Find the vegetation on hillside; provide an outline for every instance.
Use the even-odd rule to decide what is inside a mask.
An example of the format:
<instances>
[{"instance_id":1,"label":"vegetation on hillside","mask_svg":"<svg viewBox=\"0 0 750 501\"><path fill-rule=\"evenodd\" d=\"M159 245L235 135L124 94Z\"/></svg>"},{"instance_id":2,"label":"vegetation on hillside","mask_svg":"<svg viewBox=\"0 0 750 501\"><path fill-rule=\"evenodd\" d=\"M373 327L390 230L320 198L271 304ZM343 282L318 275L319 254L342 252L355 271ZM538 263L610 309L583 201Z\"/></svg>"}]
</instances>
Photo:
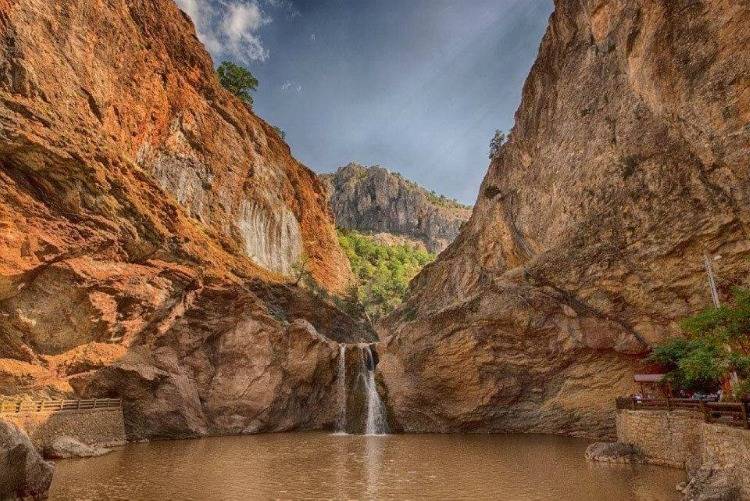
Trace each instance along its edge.
<instances>
[{"instance_id":1,"label":"vegetation on hillside","mask_svg":"<svg viewBox=\"0 0 750 501\"><path fill-rule=\"evenodd\" d=\"M273 128L283 141L284 139L285 141L285 131L280 128L277 126L273 126Z\"/></svg>"},{"instance_id":2,"label":"vegetation on hillside","mask_svg":"<svg viewBox=\"0 0 750 501\"><path fill-rule=\"evenodd\" d=\"M249 105L253 105L253 98L250 92L257 90L259 82L248 69L228 61L223 61L217 70L217 76L222 86L241 99Z\"/></svg>"},{"instance_id":3,"label":"vegetation on hillside","mask_svg":"<svg viewBox=\"0 0 750 501\"><path fill-rule=\"evenodd\" d=\"M425 192L428 200L432 203L438 206L449 208L472 210L472 206L464 204L454 199L441 194L436 193L434 190L428 190L417 183L416 182L406 178L398 172L391 172L393 174L413 189L420 191ZM364 171L360 176L367 176Z\"/></svg>"},{"instance_id":4,"label":"vegetation on hillside","mask_svg":"<svg viewBox=\"0 0 750 501\"><path fill-rule=\"evenodd\" d=\"M750 396L750 289L735 289L733 303L716 308L709 308L682 321L680 325L686 336L671 339L655 347L650 357L651 361L659 363L667 368L669 379L676 388L698 391L716 391L723 383L736 378L732 386L734 397L739 398Z\"/></svg>"},{"instance_id":5,"label":"vegetation on hillside","mask_svg":"<svg viewBox=\"0 0 750 501\"><path fill-rule=\"evenodd\" d=\"M444 196L446 195L438 194L434 191L430 191L427 193L427 197L430 202L441 207L461 209L471 210L472 206L461 203L454 199Z\"/></svg>"},{"instance_id":6,"label":"vegetation on hillside","mask_svg":"<svg viewBox=\"0 0 750 501\"><path fill-rule=\"evenodd\" d=\"M357 281L355 294L370 319L374 321L388 314L401 303L411 280L424 266L435 259L435 254L407 245L386 245L378 243L370 236L351 230L339 230L338 234L340 244L349 259Z\"/></svg>"}]
</instances>

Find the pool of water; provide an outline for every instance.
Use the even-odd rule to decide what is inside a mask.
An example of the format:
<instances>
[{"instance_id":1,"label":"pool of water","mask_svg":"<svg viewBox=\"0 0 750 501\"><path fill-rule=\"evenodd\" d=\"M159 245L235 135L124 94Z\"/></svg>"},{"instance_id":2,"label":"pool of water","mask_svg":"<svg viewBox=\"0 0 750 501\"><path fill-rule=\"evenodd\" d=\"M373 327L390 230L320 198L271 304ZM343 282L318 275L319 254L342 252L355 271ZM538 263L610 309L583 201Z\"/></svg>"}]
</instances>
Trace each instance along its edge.
<instances>
[{"instance_id":1,"label":"pool of water","mask_svg":"<svg viewBox=\"0 0 750 501\"><path fill-rule=\"evenodd\" d=\"M587 440L539 435L396 435L378 436L336 435L321 433L287 433L131 444L98 458L57 461L50 499L208 500L285 499L423 499L427 498L529 500L667 500L680 498L674 486L685 477L680 471L663 467L596 464L588 462L583 457Z\"/></svg>"}]
</instances>

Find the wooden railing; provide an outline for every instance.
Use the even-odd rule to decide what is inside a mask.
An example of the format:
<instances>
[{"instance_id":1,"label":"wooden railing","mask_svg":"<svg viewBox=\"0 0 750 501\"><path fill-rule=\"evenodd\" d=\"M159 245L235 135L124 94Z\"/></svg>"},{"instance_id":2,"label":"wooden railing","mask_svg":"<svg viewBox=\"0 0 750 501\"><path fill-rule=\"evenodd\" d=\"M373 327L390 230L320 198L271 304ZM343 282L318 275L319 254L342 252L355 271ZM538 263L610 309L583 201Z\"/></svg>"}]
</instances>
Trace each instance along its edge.
<instances>
[{"instance_id":1,"label":"wooden railing","mask_svg":"<svg viewBox=\"0 0 750 501\"><path fill-rule=\"evenodd\" d=\"M0 400L0 414L37 413L73 411L83 410L120 408L122 405L122 399L85 399L83 400Z\"/></svg>"},{"instance_id":2,"label":"wooden railing","mask_svg":"<svg viewBox=\"0 0 750 501\"><path fill-rule=\"evenodd\" d=\"M702 413L706 422L717 423L746 428L750 429L750 411L747 403L733 402L708 402L699 400L674 398L663 398L659 399L647 398L617 397L616 402L617 409L640 410L689 410Z\"/></svg>"}]
</instances>

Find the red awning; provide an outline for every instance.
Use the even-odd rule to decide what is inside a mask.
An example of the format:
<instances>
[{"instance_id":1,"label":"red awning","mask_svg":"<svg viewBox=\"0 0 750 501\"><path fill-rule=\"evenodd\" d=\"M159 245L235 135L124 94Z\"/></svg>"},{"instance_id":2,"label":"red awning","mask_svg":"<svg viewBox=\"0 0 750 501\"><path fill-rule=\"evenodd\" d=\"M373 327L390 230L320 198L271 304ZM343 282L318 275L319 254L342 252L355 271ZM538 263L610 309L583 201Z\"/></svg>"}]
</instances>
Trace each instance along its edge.
<instances>
[{"instance_id":1,"label":"red awning","mask_svg":"<svg viewBox=\"0 0 750 501\"><path fill-rule=\"evenodd\" d=\"M665 378L666 374L634 374L634 382L661 382Z\"/></svg>"}]
</instances>

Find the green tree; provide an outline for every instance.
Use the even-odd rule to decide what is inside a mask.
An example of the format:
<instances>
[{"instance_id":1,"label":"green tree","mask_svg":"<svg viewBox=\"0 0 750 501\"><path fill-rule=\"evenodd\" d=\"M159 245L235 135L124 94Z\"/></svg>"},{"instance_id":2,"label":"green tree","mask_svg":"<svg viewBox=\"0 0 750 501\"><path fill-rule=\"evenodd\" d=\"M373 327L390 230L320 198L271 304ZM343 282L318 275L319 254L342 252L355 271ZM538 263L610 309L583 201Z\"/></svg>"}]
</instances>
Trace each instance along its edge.
<instances>
[{"instance_id":1,"label":"green tree","mask_svg":"<svg viewBox=\"0 0 750 501\"><path fill-rule=\"evenodd\" d=\"M714 308L708 308L682 321L680 325L686 336L670 339L654 347L649 359L662 365L668 370L668 377L676 387L704 391L713 391L734 372L740 380L733 387L736 396L745 396L750 388L750 311L750 289L734 289L732 304Z\"/></svg>"},{"instance_id":2,"label":"green tree","mask_svg":"<svg viewBox=\"0 0 750 501\"><path fill-rule=\"evenodd\" d=\"M218 79L222 86L251 106L253 103L253 98L249 92L257 90L259 82L248 69L228 61L223 61L217 70Z\"/></svg>"},{"instance_id":3,"label":"green tree","mask_svg":"<svg viewBox=\"0 0 750 501\"><path fill-rule=\"evenodd\" d=\"M357 282L354 293L371 320L376 320L388 314L402 302L411 280L423 267L434 259L435 255L424 250L407 245L387 245L379 243L370 236L351 230L339 230L339 243L348 257Z\"/></svg>"},{"instance_id":4,"label":"green tree","mask_svg":"<svg viewBox=\"0 0 750 501\"><path fill-rule=\"evenodd\" d=\"M294 283L295 286L299 286L300 284L310 280L312 277L309 267L309 259L306 253L303 253L298 259L292 266L292 275L295 280Z\"/></svg>"},{"instance_id":5,"label":"green tree","mask_svg":"<svg viewBox=\"0 0 750 501\"><path fill-rule=\"evenodd\" d=\"M499 130L495 130L494 135L490 143L490 148L489 157L492 161L498 157L501 150L506 141L506 136L503 132Z\"/></svg>"}]
</instances>

